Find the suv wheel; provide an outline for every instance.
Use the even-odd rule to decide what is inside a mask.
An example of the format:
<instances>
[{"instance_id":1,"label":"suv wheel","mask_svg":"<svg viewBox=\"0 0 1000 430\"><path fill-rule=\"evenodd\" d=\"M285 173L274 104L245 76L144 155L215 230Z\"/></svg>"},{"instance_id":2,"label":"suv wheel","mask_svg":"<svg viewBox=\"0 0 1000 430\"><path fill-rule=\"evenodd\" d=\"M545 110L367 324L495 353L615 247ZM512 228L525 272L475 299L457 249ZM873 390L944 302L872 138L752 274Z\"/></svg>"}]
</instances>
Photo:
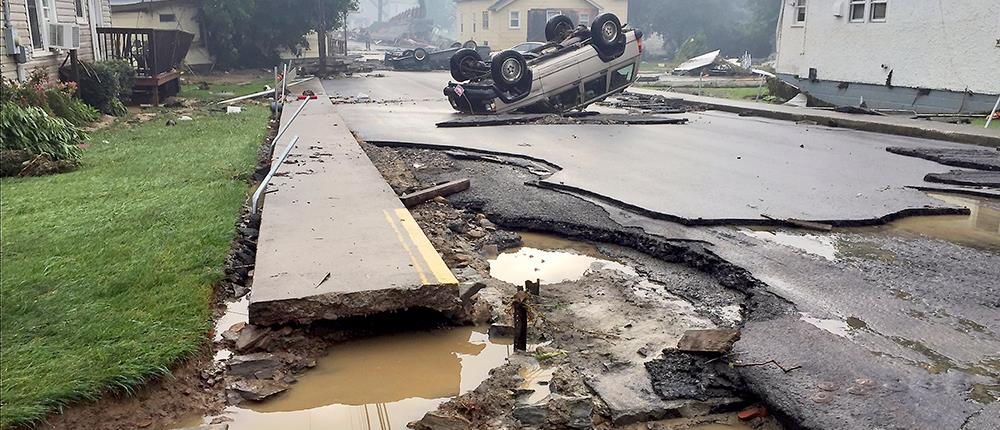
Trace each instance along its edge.
<instances>
[{"instance_id":1,"label":"suv wheel","mask_svg":"<svg viewBox=\"0 0 1000 430\"><path fill-rule=\"evenodd\" d=\"M568 35L572 33L575 27L572 20L568 16L559 14L548 20L545 29L545 34L547 42L560 42L565 39Z\"/></svg>"},{"instance_id":2,"label":"suv wheel","mask_svg":"<svg viewBox=\"0 0 1000 430\"><path fill-rule=\"evenodd\" d=\"M617 49L626 42L622 30L622 26L618 17L610 13L606 13L597 17L592 24L591 29L591 37L597 47L604 52Z\"/></svg>"},{"instance_id":3,"label":"suv wheel","mask_svg":"<svg viewBox=\"0 0 1000 430\"><path fill-rule=\"evenodd\" d=\"M510 50L505 50L492 59L491 70L493 79L495 84L502 89L508 89L516 87L524 81L528 73L526 61L522 54L516 51Z\"/></svg>"},{"instance_id":4,"label":"suv wheel","mask_svg":"<svg viewBox=\"0 0 1000 430\"><path fill-rule=\"evenodd\" d=\"M472 40L470 40L465 42L462 46L464 48L476 50L478 46L476 42Z\"/></svg>"},{"instance_id":5,"label":"suv wheel","mask_svg":"<svg viewBox=\"0 0 1000 430\"><path fill-rule=\"evenodd\" d=\"M414 57L416 61L420 62L424 61L427 57L427 52L425 49L421 48L416 48L413 53Z\"/></svg>"},{"instance_id":6,"label":"suv wheel","mask_svg":"<svg viewBox=\"0 0 1000 430\"><path fill-rule=\"evenodd\" d=\"M478 76L481 73L476 71L481 67L476 67L483 61L480 55L476 50L470 49L460 49L450 58L450 68L452 77L459 82L466 82Z\"/></svg>"}]
</instances>

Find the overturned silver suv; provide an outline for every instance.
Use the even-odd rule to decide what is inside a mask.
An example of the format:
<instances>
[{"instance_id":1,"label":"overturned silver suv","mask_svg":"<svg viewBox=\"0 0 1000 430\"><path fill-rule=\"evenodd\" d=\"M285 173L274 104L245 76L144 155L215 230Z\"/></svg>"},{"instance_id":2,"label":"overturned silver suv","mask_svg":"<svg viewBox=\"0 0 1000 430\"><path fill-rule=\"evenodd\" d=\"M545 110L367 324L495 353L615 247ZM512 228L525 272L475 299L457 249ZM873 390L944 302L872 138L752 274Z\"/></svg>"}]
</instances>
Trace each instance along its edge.
<instances>
[{"instance_id":1,"label":"overturned silver suv","mask_svg":"<svg viewBox=\"0 0 1000 430\"><path fill-rule=\"evenodd\" d=\"M547 43L526 51L506 50L485 61L475 50L461 49L452 56L450 62L451 73L456 82L452 82L443 90L453 107L462 112L482 114L518 111L529 112L562 112L582 108L623 90L636 80L642 49L642 33L638 30L624 27L614 14L606 13L597 17L589 28L583 25L577 26L566 15L558 15L548 21L545 30Z\"/></svg>"}]
</instances>

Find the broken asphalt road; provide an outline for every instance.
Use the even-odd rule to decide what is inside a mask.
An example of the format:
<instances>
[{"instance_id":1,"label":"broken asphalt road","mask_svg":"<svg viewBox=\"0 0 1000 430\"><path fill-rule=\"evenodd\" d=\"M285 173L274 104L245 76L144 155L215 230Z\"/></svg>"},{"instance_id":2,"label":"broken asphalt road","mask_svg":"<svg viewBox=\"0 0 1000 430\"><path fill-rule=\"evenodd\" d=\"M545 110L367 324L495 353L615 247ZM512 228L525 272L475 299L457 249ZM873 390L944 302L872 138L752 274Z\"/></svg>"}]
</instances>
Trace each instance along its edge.
<instances>
[{"instance_id":1,"label":"broken asphalt road","mask_svg":"<svg viewBox=\"0 0 1000 430\"><path fill-rule=\"evenodd\" d=\"M459 148L491 153L510 154L547 162L562 170L538 182L540 186L592 195L651 217L666 219L690 225L732 223L775 224L761 215L847 225L877 224L901 215L953 212L958 208L931 198L909 186L920 186L926 174L944 169L929 161L886 153L885 146L917 147L931 145L963 149L965 145L790 123L715 112L686 114L692 121L686 125L534 125L441 129L434 124L457 117L448 106L429 93L418 95L419 101L338 105L338 110L355 133L369 143L440 148ZM431 74L422 74L412 80L399 74L372 80L383 88L411 88L403 93L413 94L414 82L426 82ZM356 86L353 80L325 81L326 88L336 92L339 85ZM436 74L442 83L447 81L442 74Z\"/></svg>"}]
</instances>

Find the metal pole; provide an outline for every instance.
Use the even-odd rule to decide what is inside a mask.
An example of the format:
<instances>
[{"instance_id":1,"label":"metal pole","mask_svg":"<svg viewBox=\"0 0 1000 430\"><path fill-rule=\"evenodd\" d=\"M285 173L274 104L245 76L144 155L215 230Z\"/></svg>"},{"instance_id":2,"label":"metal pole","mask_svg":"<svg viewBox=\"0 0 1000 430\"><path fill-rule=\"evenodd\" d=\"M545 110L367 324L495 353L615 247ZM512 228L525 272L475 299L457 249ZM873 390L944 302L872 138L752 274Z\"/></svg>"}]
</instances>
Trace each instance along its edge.
<instances>
[{"instance_id":1,"label":"metal pole","mask_svg":"<svg viewBox=\"0 0 1000 430\"><path fill-rule=\"evenodd\" d=\"M290 118L283 128L279 129L279 131L273 140L273 142L277 142L278 140L290 126L309 101L311 99L306 98L300 106L294 113Z\"/></svg>"},{"instance_id":2,"label":"metal pole","mask_svg":"<svg viewBox=\"0 0 1000 430\"><path fill-rule=\"evenodd\" d=\"M1000 107L1000 96L998 96L998 99L996 103L987 120L986 124L984 128L989 128L992 120L995 115Z\"/></svg>"},{"instance_id":3,"label":"metal pole","mask_svg":"<svg viewBox=\"0 0 1000 430\"><path fill-rule=\"evenodd\" d=\"M284 104L286 91L287 87L287 83L289 78L288 75L288 63L283 63L283 69L281 91L281 103Z\"/></svg>"},{"instance_id":4,"label":"metal pole","mask_svg":"<svg viewBox=\"0 0 1000 430\"><path fill-rule=\"evenodd\" d=\"M259 200L265 189L266 189L277 170L282 164L299 139L298 135L294 136L281 155L278 160L274 161L270 170L254 193L252 199L251 214L254 215L257 213Z\"/></svg>"}]
</instances>

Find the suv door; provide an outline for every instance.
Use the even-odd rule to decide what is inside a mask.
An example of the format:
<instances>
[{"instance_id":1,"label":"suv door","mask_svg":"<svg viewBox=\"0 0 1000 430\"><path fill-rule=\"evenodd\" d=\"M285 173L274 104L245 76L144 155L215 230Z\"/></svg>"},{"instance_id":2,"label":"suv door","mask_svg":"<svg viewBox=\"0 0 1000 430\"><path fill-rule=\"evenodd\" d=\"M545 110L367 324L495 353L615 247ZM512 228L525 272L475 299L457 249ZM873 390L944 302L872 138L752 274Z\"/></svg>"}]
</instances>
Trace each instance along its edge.
<instances>
[{"instance_id":1,"label":"suv door","mask_svg":"<svg viewBox=\"0 0 1000 430\"><path fill-rule=\"evenodd\" d=\"M571 87L575 88L578 93L581 80L579 64L581 57L581 53L585 49L577 49L577 50L560 55L554 58L543 60L532 70L539 82L543 91L549 96L563 93Z\"/></svg>"}]
</instances>

